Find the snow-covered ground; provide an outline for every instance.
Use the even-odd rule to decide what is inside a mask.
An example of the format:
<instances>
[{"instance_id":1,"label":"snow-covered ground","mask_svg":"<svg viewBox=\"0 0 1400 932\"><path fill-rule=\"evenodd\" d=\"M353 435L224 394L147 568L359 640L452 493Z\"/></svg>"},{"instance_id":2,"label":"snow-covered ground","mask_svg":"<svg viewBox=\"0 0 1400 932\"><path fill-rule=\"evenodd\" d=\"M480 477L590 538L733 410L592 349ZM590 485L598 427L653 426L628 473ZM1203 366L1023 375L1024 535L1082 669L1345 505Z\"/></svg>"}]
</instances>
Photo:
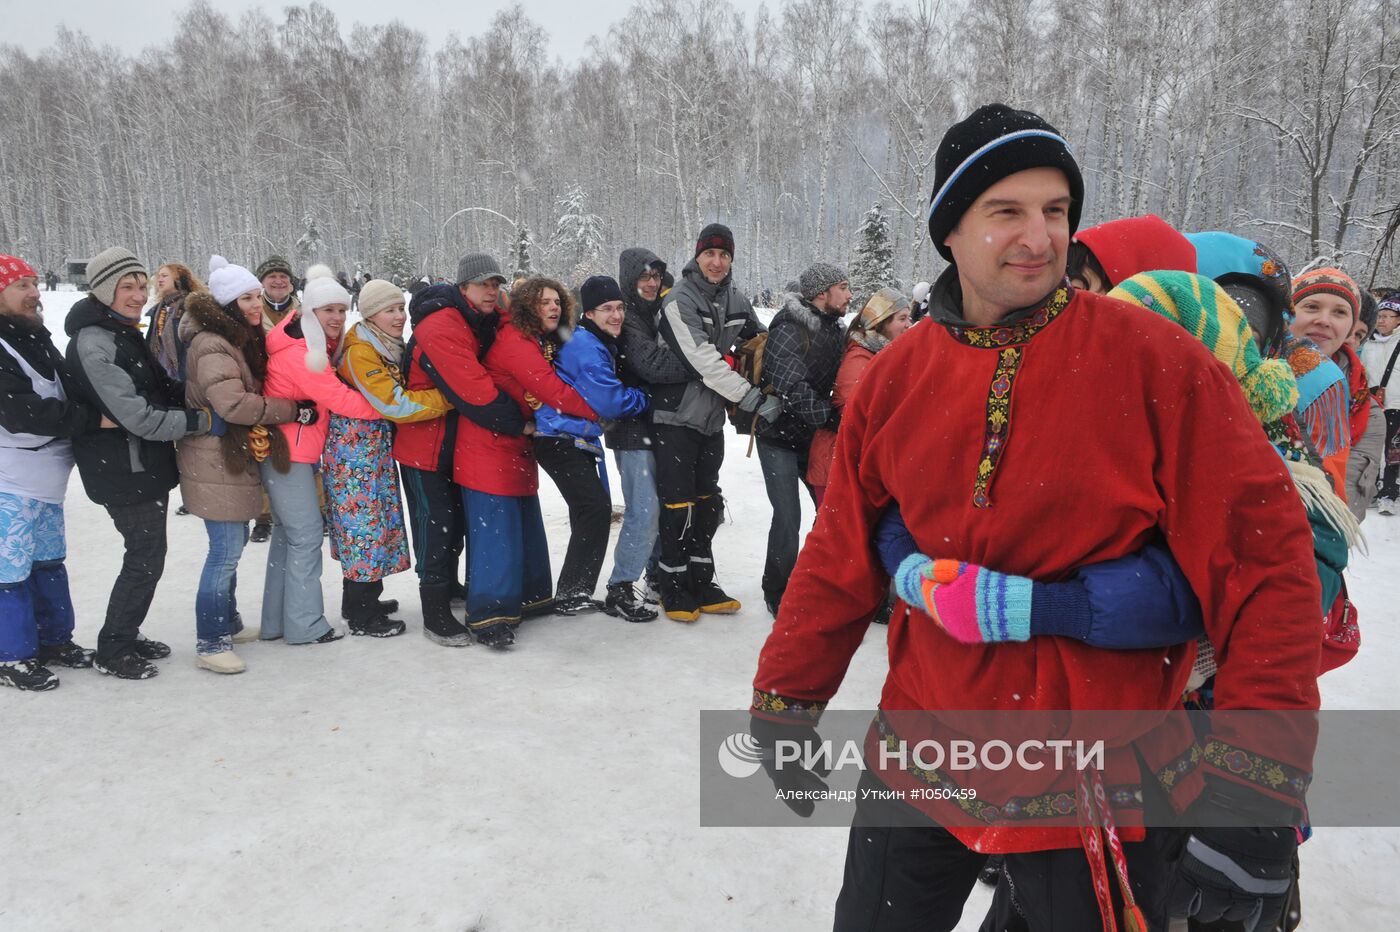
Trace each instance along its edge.
<instances>
[{"instance_id":1,"label":"snow-covered ground","mask_svg":"<svg viewBox=\"0 0 1400 932\"><path fill-rule=\"evenodd\" d=\"M698 709L746 708L756 658L770 624L758 589L769 513L757 462L731 433L722 478L731 517L716 539L720 578L747 607L737 616L635 625L602 615L529 621L513 651L447 650L422 639L412 574L388 579L385 593L404 602L409 634L385 641L351 638L326 646L245 645L248 673L227 678L194 669L193 598L207 542L198 518L171 516L168 566L144 631L175 648L155 680L127 683L86 671L62 671L62 688L45 694L0 694L0 730L9 749L0 782L5 830L0 836L0 929L235 929L650 930L807 930L828 928L844 861L844 829L700 829L698 822ZM1389 928L1400 861L1400 830L1320 830L1302 851L1306 930ZM1373 515L1365 523L1372 555L1355 557L1349 585L1361 612L1364 645L1358 658L1322 681L1327 708L1393 708L1394 672L1400 662L1393 591L1400 554L1400 519ZM75 474L68 502L69 562L81 643L92 647L121 557L120 542L103 510L87 501ZM884 676L883 628L872 628L833 707L874 708ZM255 620L263 586L264 546L249 544L238 589L245 616ZM566 508L546 477L541 492L556 569L567 539ZM47 319L62 343L62 317L78 294L46 295ZM329 610L339 609L338 567L327 559L323 583ZM959 929L977 929L988 897L979 886Z\"/></svg>"}]
</instances>

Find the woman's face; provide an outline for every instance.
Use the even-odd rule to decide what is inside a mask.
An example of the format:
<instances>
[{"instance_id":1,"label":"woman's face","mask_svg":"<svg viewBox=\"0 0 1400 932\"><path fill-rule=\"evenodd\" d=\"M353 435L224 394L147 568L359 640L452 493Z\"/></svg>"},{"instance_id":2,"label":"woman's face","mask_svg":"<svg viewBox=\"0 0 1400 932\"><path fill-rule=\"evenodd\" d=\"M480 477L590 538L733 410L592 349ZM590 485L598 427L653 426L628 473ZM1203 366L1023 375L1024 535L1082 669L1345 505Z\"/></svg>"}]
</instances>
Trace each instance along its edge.
<instances>
[{"instance_id":1,"label":"woman's face","mask_svg":"<svg viewBox=\"0 0 1400 932\"><path fill-rule=\"evenodd\" d=\"M375 316L372 320L376 327L395 338L402 338L407 318L407 313L403 302L398 302Z\"/></svg>"},{"instance_id":2,"label":"woman's face","mask_svg":"<svg viewBox=\"0 0 1400 932\"><path fill-rule=\"evenodd\" d=\"M174 284L174 276L168 266L162 266L158 271L155 280L156 290L157 296L164 296L168 294L173 290Z\"/></svg>"},{"instance_id":3,"label":"woman's face","mask_svg":"<svg viewBox=\"0 0 1400 932\"><path fill-rule=\"evenodd\" d=\"M1336 295L1325 293L1313 293L1295 304L1295 318L1290 329L1295 336L1312 340L1323 354L1330 357L1337 352L1350 333L1353 325L1353 315L1350 303Z\"/></svg>"},{"instance_id":4,"label":"woman's face","mask_svg":"<svg viewBox=\"0 0 1400 932\"><path fill-rule=\"evenodd\" d=\"M911 312L909 308L903 308L897 312L877 327L877 333L892 341L911 327Z\"/></svg>"},{"instance_id":5,"label":"woman's face","mask_svg":"<svg viewBox=\"0 0 1400 932\"><path fill-rule=\"evenodd\" d=\"M237 306L247 324L255 327L261 325L262 315L261 288L257 288L244 293L236 299Z\"/></svg>"},{"instance_id":6,"label":"woman's face","mask_svg":"<svg viewBox=\"0 0 1400 932\"><path fill-rule=\"evenodd\" d=\"M337 342L341 337L344 327L348 306L344 304L330 304L317 308L314 312L329 342Z\"/></svg>"},{"instance_id":7,"label":"woman's face","mask_svg":"<svg viewBox=\"0 0 1400 932\"><path fill-rule=\"evenodd\" d=\"M559 293L551 288L543 288L537 303L537 312L540 319L542 332L547 334L556 331L559 325L561 316L561 303Z\"/></svg>"}]
</instances>

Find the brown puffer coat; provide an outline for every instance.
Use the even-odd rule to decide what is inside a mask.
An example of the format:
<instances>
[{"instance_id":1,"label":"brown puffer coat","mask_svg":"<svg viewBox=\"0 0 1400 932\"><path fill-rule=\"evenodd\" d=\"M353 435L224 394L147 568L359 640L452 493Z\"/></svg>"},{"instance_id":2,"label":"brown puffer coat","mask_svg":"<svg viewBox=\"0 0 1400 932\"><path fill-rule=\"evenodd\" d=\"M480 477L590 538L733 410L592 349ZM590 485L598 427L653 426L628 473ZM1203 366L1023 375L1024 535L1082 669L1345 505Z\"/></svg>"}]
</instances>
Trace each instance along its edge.
<instances>
[{"instance_id":1,"label":"brown puffer coat","mask_svg":"<svg viewBox=\"0 0 1400 932\"><path fill-rule=\"evenodd\" d=\"M186 437L176 445L182 500L189 511L205 520L246 521L255 519L262 511L262 492L258 466L250 441L250 427L294 421L297 411L295 401L261 396L265 362L250 361L246 352L258 336L242 322L234 320L207 294L192 294L187 300L179 328L179 337L188 347L186 358L186 405L191 408L206 407L214 411L215 434ZM268 429L269 459L285 472L289 453L281 431Z\"/></svg>"}]
</instances>

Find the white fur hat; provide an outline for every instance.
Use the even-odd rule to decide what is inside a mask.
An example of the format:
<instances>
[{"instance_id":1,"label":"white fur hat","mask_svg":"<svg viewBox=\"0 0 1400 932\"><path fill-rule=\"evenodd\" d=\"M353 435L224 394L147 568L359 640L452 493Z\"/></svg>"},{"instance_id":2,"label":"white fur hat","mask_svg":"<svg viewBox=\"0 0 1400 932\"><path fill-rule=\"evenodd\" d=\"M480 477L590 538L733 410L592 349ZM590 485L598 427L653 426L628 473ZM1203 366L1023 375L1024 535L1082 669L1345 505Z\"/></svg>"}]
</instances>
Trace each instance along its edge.
<instances>
[{"instance_id":1,"label":"white fur hat","mask_svg":"<svg viewBox=\"0 0 1400 932\"><path fill-rule=\"evenodd\" d=\"M242 295L251 291L260 291L262 286L257 278L246 268L231 263L220 255L212 255L209 261L208 287L218 305L228 305Z\"/></svg>"},{"instance_id":2,"label":"white fur hat","mask_svg":"<svg viewBox=\"0 0 1400 932\"><path fill-rule=\"evenodd\" d=\"M320 371L326 368L329 362L325 335L314 312L318 308L338 304L344 305L348 308L351 303L351 297L347 290L336 281L330 268L320 263L307 269L307 276L302 292L302 305L300 315L303 335L306 340L308 351L304 361L309 371Z\"/></svg>"}]
</instances>

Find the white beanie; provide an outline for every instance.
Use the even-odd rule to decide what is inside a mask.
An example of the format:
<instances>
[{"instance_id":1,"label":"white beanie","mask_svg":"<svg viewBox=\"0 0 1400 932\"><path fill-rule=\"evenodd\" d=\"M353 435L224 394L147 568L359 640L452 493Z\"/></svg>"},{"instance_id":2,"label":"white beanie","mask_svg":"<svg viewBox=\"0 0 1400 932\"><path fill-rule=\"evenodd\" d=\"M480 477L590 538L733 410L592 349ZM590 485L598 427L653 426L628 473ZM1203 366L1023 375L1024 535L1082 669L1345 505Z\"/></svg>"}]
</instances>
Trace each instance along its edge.
<instances>
[{"instance_id":1,"label":"white beanie","mask_svg":"<svg viewBox=\"0 0 1400 932\"><path fill-rule=\"evenodd\" d=\"M362 319L369 320L378 314L396 304L405 304L403 289L384 279L373 279L363 284L358 300L357 309Z\"/></svg>"},{"instance_id":2,"label":"white beanie","mask_svg":"<svg viewBox=\"0 0 1400 932\"><path fill-rule=\"evenodd\" d=\"M216 302L221 306L229 304L245 293L262 290L260 282L247 268L230 263L221 255L212 255L209 261L208 287Z\"/></svg>"},{"instance_id":3,"label":"white beanie","mask_svg":"<svg viewBox=\"0 0 1400 932\"><path fill-rule=\"evenodd\" d=\"M302 305L300 313L303 335L307 343L306 367L312 372L324 370L329 362L325 335L314 313L316 309L330 305L341 304L348 308L351 303L351 295L334 279L334 274L328 266L317 264L307 269L307 276L302 292Z\"/></svg>"}]
</instances>

